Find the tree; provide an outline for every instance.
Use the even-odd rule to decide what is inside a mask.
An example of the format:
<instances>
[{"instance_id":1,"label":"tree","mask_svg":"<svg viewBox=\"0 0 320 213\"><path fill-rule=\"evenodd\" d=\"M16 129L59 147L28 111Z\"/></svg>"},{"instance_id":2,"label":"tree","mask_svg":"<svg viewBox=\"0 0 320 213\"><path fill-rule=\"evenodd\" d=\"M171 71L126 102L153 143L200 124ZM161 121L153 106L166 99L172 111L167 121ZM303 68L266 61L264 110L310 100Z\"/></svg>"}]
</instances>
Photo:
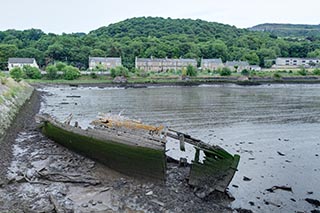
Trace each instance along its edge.
<instances>
[{"instance_id":1,"label":"tree","mask_svg":"<svg viewBox=\"0 0 320 213\"><path fill-rule=\"evenodd\" d=\"M40 79L41 77L41 73L39 69L35 67L32 67L28 65L24 65L22 69L24 73L26 78L35 79Z\"/></svg>"},{"instance_id":2,"label":"tree","mask_svg":"<svg viewBox=\"0 0 320 213\"><path fill-rule=\"evenodd\" d=\"M220 75L223 76L230 76L231 74L231 70L227 67L223 67L220 71Z\"/></svg>"},{"instance_id":3,"label":"tree","mask_svg":"<svg viewBox=\"0 0 320 213\"><path fill-rule=\"evenodd\" d=\"M4 44L0 44L0 70L4 70L6 68L6 64L8 60L8 58L13 57L14 57L18 49L17 48L15 45Z\"/></svg>"},{"instance_id":4,"label":"tree","mask_svg":"<svg viewBox=\"0 0 320 213\"><path fill-rule=\"evenodd\" d=\"M246 69L243 69L241 72L241 74L245 76L249 76L250 75L250 71Z\"/></svg>"},{"instance_id":5,"label":"tree","mask_svg":"<svg viewBox=\"0 0 320 213\"><path fill-rule=\"evenodd\" d=\"M46 67L47 77L50 81L51 80L57 79L58 75L57 73L58 69L57 70L56 66L52 65L50 65Z\"/></svg>"},{"instance_id":6,"label":"tree","mask_svg":"<svg viewBox=\"0 0 320 213\"><path fill-rule=\"evenodd\" d=\"M56 67L58 71L63 71L67 65L68 64L66 64L62 62L58 62L55 64L55 68Z\"/></svg>"},{"instance_id":7,"label":"tree","mask_svg":"<svg viewBox=\"0 0 320 213\"><path fill-rule=\"evenodd\" d=\"M119 66L115 68L112 68L110 72L111 72L111 76L114 78L118 76L128 77L129 75L129 70L126 68L122 66Z\"/></svg>"},{"instance_id":8,"label":"tree","mask_svg":"<svg viewBox=\"0 0 320 213\"><path fill-rule=\"evenodd\" d=\"M80 73L79 69L76 68L72 66L67 66L65 67L64 67L63 71L64 73L63 78L66 80L73 80L79 77L80 77Z\"/></svg>"},{"instance_id":9,"label":"tree","mask_svg":"<svg viewBox=\"0 0 320 213\"><path fill-rule=\"evenodd\" d=\"M186 71L186 75L189 76L196 76L197 74L196 68L193 66L189 64L187 67Z\"/></svg>"},{"instance_id":10,"label":"tree","mask_svg":"<svg viewBox=\"0 0 320 213\"><path fill-rule=\"evenodd\" d=\"M15 67L11 69L10 72L10 76L17 81L18 81L25 77L25 73L23 71L20 67Z\"/></svg>"}]
</instances>

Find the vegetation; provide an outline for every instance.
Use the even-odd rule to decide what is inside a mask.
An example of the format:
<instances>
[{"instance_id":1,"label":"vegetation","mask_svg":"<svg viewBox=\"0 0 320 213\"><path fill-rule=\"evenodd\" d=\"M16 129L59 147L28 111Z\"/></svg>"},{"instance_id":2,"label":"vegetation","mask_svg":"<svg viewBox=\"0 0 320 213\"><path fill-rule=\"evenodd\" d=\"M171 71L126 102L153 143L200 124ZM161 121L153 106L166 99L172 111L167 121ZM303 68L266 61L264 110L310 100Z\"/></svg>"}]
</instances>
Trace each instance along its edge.
<instances>
[{"instance_id":1,"label":"vegetation","mask_svg":"<svg viewBox=\"0 0 320 213\"><path fill-rule=\"evenodd\" d=\"M78 78L79 76L80 78L80 73L79 69L72 66L65 66L62 71L63 71L64 75L63 73L63 78L66 80L73 80Z\"/></svg>"},{"instance_id":2,"label":"vegetation","mask_svg":"<svg viewBox=\"0 0 320 213\"><path fill-rule=\"evenodd\" d=\"M196 68L193 66L192 65L188 65L186 71L186 75L189 76L196 76L197 74Z\"/></svg>"},{"instance_id":3,"label":"vegetation","mask_svg":"<svg viewBox=\"0 0 320 213\"><path fill-rule=\"evenodd\" d=\"M223 76L230 76L231 74L231 70L227 67L223 67L220 71L220 75Z\"/></svg>"},{"instance_id":4,"label":"vegetation","mask_svg":"<svg viewBox=\"0 0 320 213\"><path fill-rule=\"evenodd\" d=\"M319 38L320 30L320 25L313 25L293 24L270 24L266 23L268 24L261 24L250 28L250 30L257 31L264 31L269 32L276 36L287 37L306 37L310 39L310 38L317 37Z\"/></svg>"},{"instance_id":5,"label":"vegetation","mask_svg":"<svg viewBox=\"0 0 320 213\"><path fill-rule=\"evenodd\" d=\"M46 67L47 77L49 80L53 80L58 78L58 76L57 71L58 71L57 67L53 65L50 65Z\"/></svg>"},{"instance_id":6,"label":"vegetation","mask_svg":"<svg viewBox=\"0 0 320 213\"><path fill-rule=\"evenodd\" d=\"M183 19L170 19L146 17L130 19L104 27L102 27L87 34L83 33L66 34L58 35L51 33L47 34L38 29L33 29L21 31L15 30L7 30L0 33L0 70L5 69L6 63L9 57L34 57L42 68L59 61L73 66L85 71L88 67L88 56L118 57L121 56L124 67L130 70L134 68L135 57L147 57L192 58L196 58L199 62L201 58L222 58L223 61L230 60L247 60L252 64L257 64L267 67L273 65L271 60L279 56L286 57L297 57L320 56L320 38L316 36L305 39L279 38L267 32L256 32L243 29L239 29L233 26L199 20ZM61 71L60 63L55 66Z\"/></svg>"},{"instance_id":7,"label":"vegetation","mask_svg":"<svg viewBox=\"0 0 320 213\"><path fill-rule=\"evenodd\" d=\"M10 76L17 81L18 81L25 77L25 73L23 71L20 67L14 67L14 68L10 70Z\"/></svg>"},{"instance_id":8,"label":"vegetation","mask_svg":"<svg viewBox=\"0 0 320 213\"><path fill-rule=\"evenodd\" d=\"M110 72L111 72L111 75L113 78L119 76L128 77L129 75L129 71L126 67L120 66L119 66L115 68L112 68Z\"/></svg>"},{"instance_id":9,"label":"vegetation","mask_svg":"<svg viewBox=\"0 0 320 213\"><path fill-rule=\"evenodd\" d=\"M38 68L29 66L30 65L26 65L25 67L24 65L22 69L25 75L25 78L34 79L40 79L42 77L41 74L40 70Z\"/></svg>"}]
</instances>

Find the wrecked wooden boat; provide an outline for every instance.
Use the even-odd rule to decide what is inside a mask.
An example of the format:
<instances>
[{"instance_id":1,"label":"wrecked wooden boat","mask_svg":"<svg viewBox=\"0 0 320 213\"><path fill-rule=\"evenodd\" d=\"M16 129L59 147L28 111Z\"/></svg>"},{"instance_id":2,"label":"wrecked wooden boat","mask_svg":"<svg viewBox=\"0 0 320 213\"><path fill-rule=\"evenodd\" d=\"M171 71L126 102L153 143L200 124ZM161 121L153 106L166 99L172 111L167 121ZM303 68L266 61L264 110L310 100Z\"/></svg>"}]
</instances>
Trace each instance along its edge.
<instances>
[{"instance_id":1,"label":"wrecked wooden boat","mask_svg":"<svg viewBox=\"0 0 320 213\"><path fill-rule=\"evenodd\" d=\"M216 190L224 192L235 174L240 157L237 155L232 155L220 147L209 145L200 140L193 138L189 135L161 126L147 125L135 120L128 119L122 116L106 115L92 122L93 128L81 129L76 122L74 126L70 125L70 118L64 123L58 121L47 114L37 115L37 119L42 123L41 128L43 133L50 138L64 146L84 155L96 160L117 171L130 176L146 178L161 181L165 181L166 175L166 165L167 161L166 150L166 144L169 139L178 141L180 145L180 150L184 151L185 147L185 143L191 144L196 150L194 160L188 164L190 167L189 180L189 184L197 188L200 196L204 197L212 192Z\"/></svg>"}]
</instances>

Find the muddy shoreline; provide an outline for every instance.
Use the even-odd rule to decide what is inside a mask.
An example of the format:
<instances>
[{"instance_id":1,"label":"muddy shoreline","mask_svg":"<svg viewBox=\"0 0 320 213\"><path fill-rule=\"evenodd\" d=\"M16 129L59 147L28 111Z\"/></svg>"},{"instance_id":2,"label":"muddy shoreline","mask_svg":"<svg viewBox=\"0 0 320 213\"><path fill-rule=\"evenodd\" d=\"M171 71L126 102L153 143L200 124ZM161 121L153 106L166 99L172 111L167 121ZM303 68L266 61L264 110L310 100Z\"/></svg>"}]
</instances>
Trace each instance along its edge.
<instances>
[{"instance_id":1,"label":"muddy shoreline","mask_svg":"<svg viewBox=\"0 0 320 213\"><path fill-rule=\"evenodd\" d=\"M113 171L102 165L68 150L45 137L37 130L34 115L39 112L40 105L42 100L41 96L46 94L35 91L30 100L24 105L13 124L7 132L0 153L3 157L1 158L0 201L0 212L7 212L93 212L210 212L233 212L229 205L231 201L225 194L213 194L205 199L201 199L197 197L187 183L186 175L189 168L185 167L179 168L176 163L168 163L167 180L165 184L160 184L131 178Z\"/></svg>"},{"instance_id":2,"label":"muddy shoreline","mask_svg":"<svg viewBox=\"0 0 320 213\"><path fill-rule=\"evenodd\" d=\"M155 82L131 83L130 82L126 83L103 83L99 82L95 83L86 83L74 81L70 81L70 83L41 82L37 83L32 83L30 84L36 87L39 87L47 85L69 85L75 87L81 86L86 87L99 87L104 88L109 87L132 88L160 87L165 86L189 86L210 85L233 84L244 86L252 86L270 84L320 84L320 78L316 77L284 77L280 79L266 78L253 78L249 80L238 80L237 78L219 77L221 78L211 79L191 80L172 82Z\"/></svg>"}]
</instances>

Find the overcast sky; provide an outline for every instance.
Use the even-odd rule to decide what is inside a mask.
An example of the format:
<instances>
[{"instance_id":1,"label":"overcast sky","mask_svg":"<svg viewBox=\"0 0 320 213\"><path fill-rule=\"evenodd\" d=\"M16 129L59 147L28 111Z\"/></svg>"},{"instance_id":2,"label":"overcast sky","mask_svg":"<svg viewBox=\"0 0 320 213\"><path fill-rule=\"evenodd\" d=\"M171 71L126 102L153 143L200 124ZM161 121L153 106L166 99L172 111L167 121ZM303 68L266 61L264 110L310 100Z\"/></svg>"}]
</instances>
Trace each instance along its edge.
<instances>
[{"instance_id":1,"label":"overcast sky","mask_svg":"<svg viewBox=\"0 0 320 213\"><path fill-rule=\"evenodd\" d=\"M112 1L108 0L0 0L1 6L0 30L15 29L20 30L34 28L41 29L46 33L50 32L60 34L63 32L67 33L76 32L87 32L128 18L146 16L155 16L177 18L185 18L200 19L234 25L241 28L244 28L263 23L271 23L320 24L320 0L305 0L301 1L293 0L194 0L115 0Z\"/></svg>"}]
</instances>

